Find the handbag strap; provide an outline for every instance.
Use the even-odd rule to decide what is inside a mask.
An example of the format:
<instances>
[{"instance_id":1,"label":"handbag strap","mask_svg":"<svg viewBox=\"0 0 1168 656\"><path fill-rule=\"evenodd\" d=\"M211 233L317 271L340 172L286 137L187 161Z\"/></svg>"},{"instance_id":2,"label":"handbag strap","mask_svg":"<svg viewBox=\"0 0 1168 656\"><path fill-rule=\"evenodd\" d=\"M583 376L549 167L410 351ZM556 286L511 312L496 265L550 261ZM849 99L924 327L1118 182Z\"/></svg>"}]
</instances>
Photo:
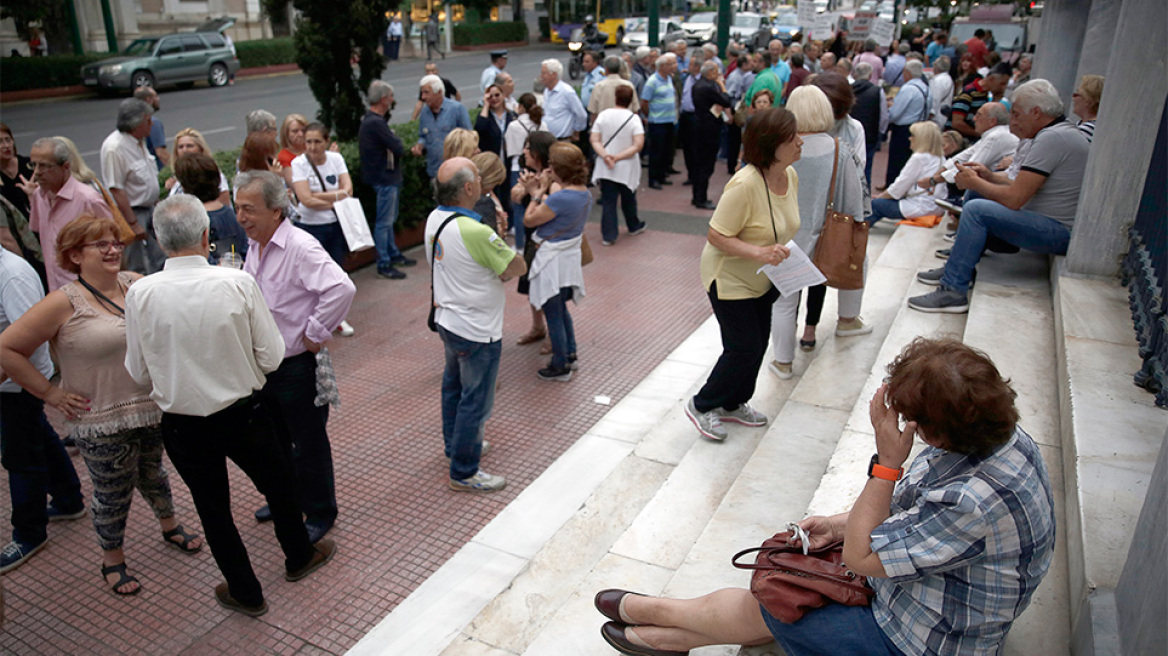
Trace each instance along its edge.
<instances>
[{"instance_id":1,"label":"handbag strap","mask_svg":"<svg viewBox=\"0 0 1168 656\"><path fill-rule=\"evenodd\" d=\"M431 255L430 259L431 273L430 287L431 295L431 307L434 307L434 265L439 237L444 228L452 221L459 217L463 217L466 215L456 212L454 212L441 223L434 236L434 240L431 249Z\"/></svg>"},{"instance_id":2,"label":"handbag strap","mask_svg":"<svg viewBox=\"0 0 1168 656\"><path fill-rule=\"evenodd\" d=\"M771 193L770 189L765 177L765 172L762 176L764 184L764 191L767 201L769 214L772 225L772 229L776 244L778 243L777 230L773 210L772 202L770 197Z\"/></svg>"},{"instance_id":3,"label":"handbag strap","mask_svg":"<svg viewBox=\"0 0 1168 656\"><path fill-rule=\"evenodd\" d=\"M606 150L608 146L628 123L634 118L635 114L630 113L629 117L624 121L612 135L607 139L603 145Z\"/></svg>"},{"instance_id":4,"label":"handbag strap","mask_svg":"<svg viewBox=\"0 0 1168 656\"><path fill-rule=\"evenodd\" d=\"M322 192L327 190L325 182L318 169L308 156L306 153L305 158L311 166L319 181L322 188ZM339 222L339 216L334 207L330 207L330 209ZM327 160L327 153L326 158Z\"/></svg>"},{"instance_id":5,"label":"handbag strap","mask_svg":"<svg viewBox=\"0 0 1168 656\"><path fill-rule=\"evenodd\" d=\"M835 187L837 175L839 147L839 139L833 137L835 146L833 160L833 166L828 198L827 212L832 212L834 209L835 191Z\"/></svg>"}]
</instances>

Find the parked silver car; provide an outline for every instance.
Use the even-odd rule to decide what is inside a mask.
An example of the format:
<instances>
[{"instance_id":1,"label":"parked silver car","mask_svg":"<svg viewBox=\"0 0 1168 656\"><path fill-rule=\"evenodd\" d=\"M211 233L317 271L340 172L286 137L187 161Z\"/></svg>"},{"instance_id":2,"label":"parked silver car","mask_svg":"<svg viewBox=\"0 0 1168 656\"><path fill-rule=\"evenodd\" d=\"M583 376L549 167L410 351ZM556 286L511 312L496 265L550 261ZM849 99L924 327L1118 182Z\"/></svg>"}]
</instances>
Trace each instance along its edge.
<instances>
[{"instance_id":1,"label":"parked silver car","mask_svg":"<svg viewBox=\"0 0 1168 656\"><path fill-rule=\"evenodd\" d=\"M642 45L648 45L648 19L639 19L625 35L621 42L622 50L633 50ZM670 43L676 40L686 38L680 22L675 19L660 19L659 24L659 30L658 35L660 43Z\"/></svg>"},{"instance_id":2,"label":"parked silver car","mask_svg":"<svg viewBox=\"0 0 1168 656\"><path fill-rule=\"evenodd\" d=\"M238 59L222 34L211 32L179 33L134 40L120 56L108 58L85 66L81 69L84 86L102 90L133 89L142 86L156 87L166 84L191 84L200 80L207 80L211 86L224 86L240 67Z\"/></svg>"}]
</instances>

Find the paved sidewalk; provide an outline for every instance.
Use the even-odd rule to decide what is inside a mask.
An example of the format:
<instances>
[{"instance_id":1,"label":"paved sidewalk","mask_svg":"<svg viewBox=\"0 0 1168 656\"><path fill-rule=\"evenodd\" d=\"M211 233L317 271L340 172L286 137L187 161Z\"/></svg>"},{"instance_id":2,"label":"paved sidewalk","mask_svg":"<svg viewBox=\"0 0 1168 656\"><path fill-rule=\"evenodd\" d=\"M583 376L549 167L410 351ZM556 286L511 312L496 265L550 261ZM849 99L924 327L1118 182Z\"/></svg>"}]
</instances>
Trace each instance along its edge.
<instances>
[{"instance_id":1,"label":"paved sidewalk","mask_svg":"<svg viewBox=\"0 0 1168 656\"><path fill-rule=\"evenodd\" d=\"M529 326L530 314L524 298L509 292L498 396L486 436L493 444L483 468L509 478L504 492L482 496L453 492L446 487L447 465L442 453L439 410L442 351L439 339L424 326L429 292L427 266L420 263L404 282L378 280L370 266L354 275L359 294L349 317L358 335L334 340L332 348L343 404L330 421L341 515L332 533L340 548L334 562L302 583L283 582L282 558L270 525L257 525L251 515L262 499L238 469L231 467L235 517L272 610L258 621L225 611L215 604L211 588L222 580L208 550L191 557L166 548L141 498L135 500L127 531L127 561L144 586L141 594L123 599L110 593L98 574L100 558L89 519L50 525L50 545L25 566L0 578L7 606L0 654L308 654L343 653L487 523L610 408L593 401L597 394L618 401L709 315L709 304L700 289L697 265L703 238L651 230L609 248L600 247L599 227L593 222L587 230L598 260L585 270L589 296L574 310L582 368L568 385L540 382L534 372L546 363L535 345L520 347L514 341ZM198 530L199 524L186 487L175 473L171 480L180 521ZM6 475L0 475L0 508L11 508ZM79 455L73 459L89 495L88 477Z\"/></svg>"}]
</instances>

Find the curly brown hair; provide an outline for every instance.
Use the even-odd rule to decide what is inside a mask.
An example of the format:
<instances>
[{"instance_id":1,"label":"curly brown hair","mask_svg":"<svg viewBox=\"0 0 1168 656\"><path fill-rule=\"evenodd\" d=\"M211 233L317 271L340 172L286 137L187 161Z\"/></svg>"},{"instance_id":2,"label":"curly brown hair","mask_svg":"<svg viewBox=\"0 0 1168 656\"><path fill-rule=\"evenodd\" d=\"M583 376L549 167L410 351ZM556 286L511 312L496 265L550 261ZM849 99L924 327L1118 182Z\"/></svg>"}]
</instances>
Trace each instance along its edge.
<instances>
[{"instance_id":1,"label":"curly brown hair","mask_svg":"<svg viewBox=\"0 0 1168 656\"><path fill-rule=\"evenodd\" d=\"M946 450L977 457L985 457L1010 439L1019 417L1015 404L1016 393L987 355L956 340L918 337L903 350L887 368L887 399L893 409L909 421L916 421L919 430Z\"/></svg>"},{"instance_id":2,"label":"curly brown hair","mask_svg":"<svg viewBox=\"0 0 1168 656\"><path fill-rule=\"evenodd\" d=\"M549 158L548 165L564 185L585 185L588 180L588 172L587 161L579 148L573 144L562 142L558 142L551 145L549 152Z\"/></svg>"}]
</instances>

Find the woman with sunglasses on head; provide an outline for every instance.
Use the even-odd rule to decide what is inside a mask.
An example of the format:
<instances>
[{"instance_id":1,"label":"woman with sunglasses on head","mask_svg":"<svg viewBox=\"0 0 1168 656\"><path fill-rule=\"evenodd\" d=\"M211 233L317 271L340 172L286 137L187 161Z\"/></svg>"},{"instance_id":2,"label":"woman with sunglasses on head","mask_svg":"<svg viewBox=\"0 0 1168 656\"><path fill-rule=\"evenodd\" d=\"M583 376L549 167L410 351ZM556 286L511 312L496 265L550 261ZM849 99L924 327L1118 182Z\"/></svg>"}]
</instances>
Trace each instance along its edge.
<instances>
[{"instance_id":1,"label":"woman with sunglasses on head","mask_svg":"<svg viewBox=\"0 0 1168 656\"><path fill-rule=\"evenodd\" d=\"M62 412L88 469L93 486L92 515L103 554L101 572L114 594L135 595L141 588L138 580L127 572L123 543L126 523L135 487L139 490L158 519L166 545L191 554L202 549L202 537L186 530L176 519L167 473L162 463L161 411L150 397L150 388L135 384L125 369L126 340L125 293L140 275L120 269L125 244L117 240L117 225L110 219L84 215L68 223L58 235L56 257L60 265L79 277L48 295L5 330L0 350L0 367L25 390ZM46 341L52 344L61 373L60 385L53 385L29 360L34 351Z\"/></svg>"},{"instance_id":2,"label":"woman with sunglasses on head","mask_svg":"<svg viewBox=\"0 0 1168 656\"><path fill-rule=\"evenodd\" d=\"M176 158L186 154L200 154L212 157L213 153L202 134L196 130L188 127L181 130L176 134L174 141L174 152ZM225 205L231 205L231 196L230 187L225 174L220 170L218 188L218 200ZM184 192L183 187L176 174L166 180L165 185L171 195ZM172 169L176 167L173 163Z\"/></svg>"}]
</instances>

